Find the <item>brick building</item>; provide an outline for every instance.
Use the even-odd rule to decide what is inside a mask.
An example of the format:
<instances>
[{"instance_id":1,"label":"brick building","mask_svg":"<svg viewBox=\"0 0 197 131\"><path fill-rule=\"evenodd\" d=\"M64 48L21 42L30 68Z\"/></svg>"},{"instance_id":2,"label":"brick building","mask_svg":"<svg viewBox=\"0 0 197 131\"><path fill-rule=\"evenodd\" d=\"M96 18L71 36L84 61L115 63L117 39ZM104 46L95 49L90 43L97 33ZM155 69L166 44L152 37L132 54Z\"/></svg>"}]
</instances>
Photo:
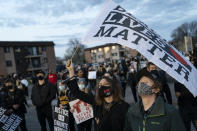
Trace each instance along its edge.
<instances>
[{"instance_id":1,"label":"brick building","mask_svg":"<svg viewBox=\"0 0 197 131\"><path fill-rule=\"evenodd\" d=\"M97 46L90 48L86 48L85 51L85 59L87 63L98 63L110 61L118 60L122 58L123 57L129 58L134 57L137 55L137 51L133 49L126 47L115 43L112 43L108 44Z\"/></svg>"},{"instance_id":2,"label":"brick building","mask_svg":"<svg viewBox=\"0 0 197 131\"><path fill-rule=\"evenodd\" d=\"M35 72L39 70L43 70L47 72L47 71L51 70L55 72L56 70L56 61L54 49L54 43L51 41L0 41L0 63L1 61L0 68L0 75L7 75L13 73L30 73Z\"/></svg>"}]
</instances>

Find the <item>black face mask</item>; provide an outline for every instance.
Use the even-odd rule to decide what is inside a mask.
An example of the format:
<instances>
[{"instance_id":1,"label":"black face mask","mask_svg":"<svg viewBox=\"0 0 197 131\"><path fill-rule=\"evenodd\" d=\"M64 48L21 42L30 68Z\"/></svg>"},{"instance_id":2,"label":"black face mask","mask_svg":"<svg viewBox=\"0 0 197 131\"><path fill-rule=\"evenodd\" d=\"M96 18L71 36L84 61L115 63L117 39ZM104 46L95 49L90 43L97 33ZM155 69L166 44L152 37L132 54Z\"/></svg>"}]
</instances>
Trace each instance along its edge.
<instances>
[{"instance_id":1,"label":"black face mask","mask_svg":"<svg viewBox=\"0 0 197 131\"><path fill-rule=\"evenodd\" d=\"M7 89L12 89L14 87L12 86L6 86Z\"/></svg>"},{"instance_id":2,"label":"black face mask","mask_svg":"<svg viewBox=\"0 0 197 131\"><path fill-rule=\"evenodd\" d=\"M112 89L112 87L110 86L101 86L99 89L99 95L102 97L108 97L112 95L113 94Z\"/></svg>"},{"instance_id":3,"label":"black face mask","mask_svg":"<svg viewBox=\"0 0 197 131\"><path fill-rule=\"evenodd\" d=\"M45 78L42 76L37 77L38 80L43 80Z\"/></svg>"}]
</instances>

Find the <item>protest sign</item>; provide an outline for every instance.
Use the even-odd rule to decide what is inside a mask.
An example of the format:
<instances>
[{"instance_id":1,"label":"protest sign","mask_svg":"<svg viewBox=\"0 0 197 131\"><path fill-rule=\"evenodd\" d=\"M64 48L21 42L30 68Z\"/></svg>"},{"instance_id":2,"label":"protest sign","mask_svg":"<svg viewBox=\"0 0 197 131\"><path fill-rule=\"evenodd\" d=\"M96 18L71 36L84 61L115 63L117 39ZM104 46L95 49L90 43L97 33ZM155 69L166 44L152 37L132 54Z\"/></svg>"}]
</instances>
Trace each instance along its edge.
<instances>
[{"instance_id":1,"label":"protest sign","mask_svg":"<svg viewBox=\"0 0 197 131\"><path fill-rule=\"evenodd\" d=\"M78 99L70 102L69 102L72 112L73 110L73 115L77 124L79 124L92 118L93 118L93 110L92 106Z\"/></svg>"},{"instance_id":2,"label":"protest sign","mask_svg":"<svg viewBox=\"0 0 197 131\"><path fill-rule=\"evenodd\" d=\"M195 96L197 96L197 71L195 67L178 51L164 39L153 30L148 27L147 25L135 18L132 14L127 12L124 8L109 0L104 4L102 12L99 15L86 35L83 40L83 43L101 42L104 43L118 43L125 46L135 49L148 59L151 63L152 62L160 68L165 71L171 76L178 81L186 86L191 93Z\"/></svg>"},{"instance_id":3,"label":"protest sign","mask_svg":"<svg viewBox=\"0 0 197 131\"><path fill-rule=\"evenodd\" d=\"M22 118L21 118L17 115L13 113L8 115L7 112L7 110L1 107L0 108L0 131L15 131L20 124L22 120Z\"/></svg>"},{"instance_id":4,"label":"protest sign","mask_svg":"<svg viewBox=\"0 0 197 131\"><path fill-rule=\"evenodd\" d=\"M89 71L88 74L88 79L96 79L96 71Z\"/></svg>"},{"instance_id":5,"label":"protest sign","mask_svg":"<svg viewBox=\"0 0 197 131\"><path fill-rule=\"evenodd\" d=\"M54 110L54 131L69 131L69 125L68 127L69 121L69 111L65 109L61 109L60 107L56 107L55 105Z\"/></svg>"}]
</instances>

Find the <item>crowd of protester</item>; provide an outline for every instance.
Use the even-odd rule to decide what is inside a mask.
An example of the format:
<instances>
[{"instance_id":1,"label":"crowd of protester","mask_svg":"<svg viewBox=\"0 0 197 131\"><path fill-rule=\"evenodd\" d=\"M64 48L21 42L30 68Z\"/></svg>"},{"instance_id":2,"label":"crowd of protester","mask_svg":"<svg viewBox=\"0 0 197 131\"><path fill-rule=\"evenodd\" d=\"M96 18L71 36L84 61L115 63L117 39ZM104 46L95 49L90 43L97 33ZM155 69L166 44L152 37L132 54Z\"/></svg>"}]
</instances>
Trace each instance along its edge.
<instances>
[{"instance_id":1,"label":"crowd of protester","mask_svg":"<svg viewBox=\"0 0 197 131\"><path fill-rule=\"evenodd\" d=\"M194 98L184 85L176 81L174 83L174 88L178 103L178 111L172 101L172 96L168 82L167 74L152 63L146 61L146 65L140 64L140 62L135 59L126 59L124 58L117 62L113 62L101 63L97 66L92 66L87 64L81 65L75 65L69 60L66 65L66 69L57 73L51 71L47 74L43 71L39 71L34 75L28 78L21 74L13 74L0 79L0 107L3 107L7 109L7 114L15 113L23 119L23 120L19 127L23 131L27 131L26 121L25 116L29 106L27 100L29 95L31 99L33 106L35 106L37 117L42 131L47 131L46 122L48 122L50 131L54 130L53 110L51 104L54 99L57 99L57 105L61 108L69 110L69 127L70 131L152 131L191 131L191 121L197 131L197 98ZM74 100L79 99L91 105L93 109L94 114L93 118L76 125L69 102ZM134 101L129 104L125 101L126 87L131 89L132 94L129 94L129 97L133 97ZM92 79L88 77L89 72L93 72L96 71L96 79ZM28 89L31 82L32 90Z\"/></svg>"}]
</instances>

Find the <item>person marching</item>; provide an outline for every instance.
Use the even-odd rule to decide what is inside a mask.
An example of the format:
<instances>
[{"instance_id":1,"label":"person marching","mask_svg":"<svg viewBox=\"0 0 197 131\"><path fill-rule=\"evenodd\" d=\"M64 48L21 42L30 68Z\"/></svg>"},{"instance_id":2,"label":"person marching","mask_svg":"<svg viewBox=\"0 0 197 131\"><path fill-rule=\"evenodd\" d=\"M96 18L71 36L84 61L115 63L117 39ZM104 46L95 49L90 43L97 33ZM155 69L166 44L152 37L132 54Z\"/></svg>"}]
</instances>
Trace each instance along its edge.
<instances>
[{"instance_id":1,"label":"person marching","mask_svg":"<svg viewBox=\"0 0 197 131\"><path fill-rule=\"evenodd\" d=\"M72 93L79 99L92 105L94 112L94 127L95 131L123 131L125 117L129 106L123 99L122 96L121 89L115 78L106 77L103 77L96 88L96 97L90 94L87 94L79 90L79 89L76 78L72 76L74 76L74 71L72 63L71 60L67 61L66 67L69 71L70 79L67 84Z\"/></svg>"},{"instance_id":2,"label":"person marching","mask_svg":"<svg viewBox=\"0 0 197 131\"><path fill-rule=\"evenodd\" d=\"M7 109L7 113L10 114L14 113L23 119L22 120L22 121L20 125L18 126L20 127L22 131L27 131L26 125L25 114L27 111L26 112L25 101L25 95L24 91L23 91L19 89L14 85L14 81L9 78L5 81L3 89L3 94L2 99L3 97L2 104L1 102L3 108ZM18 130L17 128L16 131Z\"/></svg>"},{"instance_id":3,"label":"person marching","mask_svg":"<svg viewBox=\"0 0 197 131\"><path fill-rule=\"evenodd\" d=\"M46 120L47 120L49 125L50 131L53 131L54 129L53 123L53 119L51 103L54 98L55 100L56 94L56 89L55 85L52 84L48 82L49 81L45 79L45 73L43 71L39 71L36 76L38 80L37 79L37 83L33 86L32 91L31 97L33 105L34 105L36 106L36 110L38 119L39 122L41 127L41 131L47 131L46 124Z\"/></svg>"},{"instance_id":4,"label":"person marching","mask_svg":"<svg viewBox=\"0 0 197 131\"><path fill-rule=\"evenodd\" d=\"M193 124L195 129L197 130L197 97L194 97L184 85L179 82L175 81L174 84L175 94L178 100L179 111L184 123L187 130L188 131L192 130L191 129L191 121Z\"/></svg>"},{"instance_id":5,"label":"person marching","mask_svg":"<svg viewBox=\"0 0 197 131\"><path fill-rule=\"evenodd\" d=\"M75 100L75 99L71 93L70 92L68 88L64 85L62 81L58 83L58 104L61 109L64 109L69 110L69 122L68 126L70 127L68 127L70 131L75 131L75 121L73 116L71 112L70 111L69 101ZM63 81L65 80L67 79L63 79Z\"/></svg>"},{"instance_id":6,"label":"person marching","mask_svg":"<svg viewBox=\"0 0 197 131\"><path fill-rule=\"evenodd\" d=\"M141 99L139 102L134 105L130 107L126 116L125 127L124 131L186 131L182 120L180 116L178 111L171 105L168 104L164 102L164 99L160 96L160 92L162 88L161 83L161 81L159 77L158 72L153 71L151 72L147 72L142 75L137 85L138 87L137 91Z\"/></svg>"}]
</instances>

